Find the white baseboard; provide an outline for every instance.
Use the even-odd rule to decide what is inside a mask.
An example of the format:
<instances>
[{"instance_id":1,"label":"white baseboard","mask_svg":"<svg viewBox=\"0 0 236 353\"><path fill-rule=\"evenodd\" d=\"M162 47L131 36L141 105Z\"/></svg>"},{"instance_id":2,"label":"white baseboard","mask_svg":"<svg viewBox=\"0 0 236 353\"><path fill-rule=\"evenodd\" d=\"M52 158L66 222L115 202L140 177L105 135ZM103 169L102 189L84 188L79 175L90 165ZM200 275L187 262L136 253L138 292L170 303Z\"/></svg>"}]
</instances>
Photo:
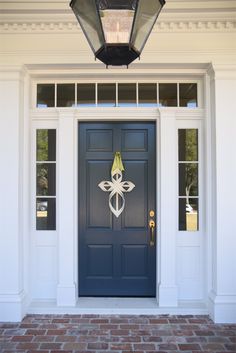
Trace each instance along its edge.
<instances>
[{"instance_id":1,"label":"white baseboard","mask_svg":"<svg viewBox=\"0 0 236 353\"><path fill-rule=\"evenodd\" d=\"M57 305L60 306L75 306L77 301L75 285L70 286L66 286L58 285L57 288Z\"/></svg>"},{"instance_id":2,"label":"white baseboard","mask_svg":"<svg viewBox=\"0 0 236 353\"><path fill-rule=\"evenodd\" d=\"M168 286L160 285L159 288L159 307L177 307L178 305L178 290L177 286Z\"/></svg>"},{"instance_id":3,"label":"white baseboard","mask_svg":"<svg viewBox=\"0 0 236 353\"><path fill-rule=\"evenodd\" d=\"M211 291L208 298L208 304L209 314L212 319L215 323L236 323L236 295L216 295L214 291Z\"/></svg>"},{"instance_id":4,"label":"white baseboard","mask_svg":"<svg viewBox=\"0 0 236 353\"><path fill-rule=\"evenodd\" d=\"M0 321L3 322L17 322L21 321L26 314L28 305L26 296L24 292L19 293L21 294L16 294L0 295Z\"/></svg>"}]
</instances>

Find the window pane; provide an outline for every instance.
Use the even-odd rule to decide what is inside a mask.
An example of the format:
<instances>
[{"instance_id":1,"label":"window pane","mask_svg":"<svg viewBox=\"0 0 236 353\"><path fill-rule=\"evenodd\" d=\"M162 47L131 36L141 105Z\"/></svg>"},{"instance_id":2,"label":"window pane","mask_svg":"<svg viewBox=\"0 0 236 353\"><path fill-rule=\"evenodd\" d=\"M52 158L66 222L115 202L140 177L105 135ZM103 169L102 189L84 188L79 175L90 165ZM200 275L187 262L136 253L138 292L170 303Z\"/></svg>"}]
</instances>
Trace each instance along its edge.
<instances>
[{"instance_id":1,"label":"window pane","mask_svg":"<svg viewBox=\"0 0 236 353\"><path fill-rule=\"evenodd\" d=\"M55 198L37 198L36 203L36 230L55 230L56 228L56 202Z\"/></svg>"},{"instance_id":2,"label":"window pane","mask_svg":"<svg viewBox=\"0 0 236 353\"><path fill-rule=\"evenodd\" d=\"M72 107L75 103L75 84L58 84L57 87L57 107Z\"/></svg>"},{"instance_id":3,"label":"window pane","mask_svg":"<svg viewBox=\"0 0 236 353\"><path fill-rule=\"evenodd\" d=\"M138 86L139 101L139 105L144 106L153 106L157 105L157 87L155 83L145 84L147 83L140 83Z\"/></svg>"},{"instance_id":4,"label":"window pane","mask_svg":"<svg viewBox=\"0 0 236 353\"><path fill-rule=\"evenodd\" d=\"M136 84L118 84L118 105L121 106L132 106L136 105Z\"/></svg>"},{"instance_id":5,"label":"window pane","mask_svg":"<svg viewBox=\"0 0 236 353\"><path fill-rule=\"evenodd\" d=\"M77 18L84 33L86 33L86 36L93 51L96 52L101 48L104 43L104 38L102 30L101 21L100 21L97 9L98 6L97 1L91 0L73 0L71 2L71 6Z\"/></svg>"},{"instance_id":6,"label":"window pane","mask_svg":"<svg viewBox=\"0 0 236 353\"><path fill-rule=\"evenodd\" d=\"M197 107L197 84L195 83L188 83L184 84L179 84L179 88L180 104L181 107L186 107L193 108Z\"/></svg>"},{"instance_id":7,"label":"window pane","mask_svg":"<svg viewBox=\"0 0 236 353\"><path fill-rule=\"evenodd\" d=\"M198 130L196 129L180 129L178 130L179 152L179 161L198 161Z\"/></svg>"},{"instance_id":8,"label":"window pane","mask_svg":"<svg viewBox=\"0 0 236 353\"><path fill-rule=\"evenodd\" d=\"M55 105L55 84L38 84L37 87L37 107L40 108L54 107Z\"/></svg>"},{"instance_id":9,"label":"window pane","mask_svg":"<svg viewBox=\"0 0 236 353\"><path fill-rule=\"evenodd\" d=\"M198 199L188 198L190 199L184 198L180 198L179 201L179 230L184 231L197 231L199 227L198 224Z\"/></svg>"},{"instance_id":10,"label":"window pane","mask_svg":"<svg viewBox=\"0 0 236 353\"><path fill-rule=\"evenodd\" d=\"M79 105L94 106L95 104L95 84L78 84L77 87L77 104Z\"/></svg>"},{"instance_id":11,"label":"window pane","mask_svg":"<svg viewBox=\"0 0 236 353\"><path fill-rule=\"evenodd\" d=\"M141 52L144 46L148 36L152 29L163 5L160 1L154 0L139 0L137 3L137 8L132 33L131 39L131 43L135 48L139 52Z\"/></svg>"},{"instance_id":12,"label":"window pane","mask_svg":"<svg viewBox=\"0 0 236 353\"><path fill-rule=\"evenodd\" d=\"M198 164L196 163L183 163L179 164L179 195L182 196L188 196L186 197L193 196L198 196Z\"/></svg>"},{"instance_id":13,"label":"window pane","mask_svg":"<svg viewBox=\"0 0 236 353\"><path fill-rule=\"evenodd\" d=\"M37 164L37 196L55 196L56 192L56 165L51 163L47 163L49 164Z\"/></svg>"},{"instance_id":14,"label":"window pane","mask_svg":"<svg viewBox=\"0 0 236 353\"><path fill-rule=\"evenodd\" d=\"M56 159L56 130L54 129L38 129L36 135L37 133L37 148L36 155L37 161L55 161Z\"/></svg>"},{"instance_id":15,"label":"window pane","mask_svg":"<svg viewBox=\"0 0 236 353\"><path fill-rule=\"evenodd\" d=\"M173 106L177 106L177 84L167 83L160 83L159 86L159 102L160 106L167 107Z\"/></svg>"},{"instance_id":16,"label":"window pane","mask_svg":"<svg viewBox=\"0 0 236 353\"><path fill-rule=\"evenodd\" d=\"M114 84L98 84L98 105L101 106L113 106L113 108L116 104L116 85Z\"/></svg>"}]
</instances>

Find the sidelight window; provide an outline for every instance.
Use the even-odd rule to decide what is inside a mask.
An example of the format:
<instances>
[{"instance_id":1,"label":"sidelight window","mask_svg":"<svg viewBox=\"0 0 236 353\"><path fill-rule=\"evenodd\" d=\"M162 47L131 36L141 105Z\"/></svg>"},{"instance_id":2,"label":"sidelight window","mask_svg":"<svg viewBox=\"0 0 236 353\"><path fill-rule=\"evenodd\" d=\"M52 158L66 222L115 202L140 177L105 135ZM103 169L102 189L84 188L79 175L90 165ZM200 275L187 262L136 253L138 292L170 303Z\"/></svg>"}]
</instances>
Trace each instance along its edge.
<instances>
[{"instance_id":1,"label":"sidelight window","mask_svg":"<svg viewBox=\"0 0 236 353\"><path fill-rule=\"evenodd\" d=\"M178 164L179 186L179 230L184 231L197 231L199 228L199 163L198 140L198 129L178 129Z\"/></svg>"},{"instance_id":2,"label":"sidelight window","mask_svg":"<svg viewBox=\"0 0 236 353\"><path fill-rule=\"evenodd\" d=\"M36 132L36 230L56 230L56 129L37 129Z\"/></svg>"}]
</instances>

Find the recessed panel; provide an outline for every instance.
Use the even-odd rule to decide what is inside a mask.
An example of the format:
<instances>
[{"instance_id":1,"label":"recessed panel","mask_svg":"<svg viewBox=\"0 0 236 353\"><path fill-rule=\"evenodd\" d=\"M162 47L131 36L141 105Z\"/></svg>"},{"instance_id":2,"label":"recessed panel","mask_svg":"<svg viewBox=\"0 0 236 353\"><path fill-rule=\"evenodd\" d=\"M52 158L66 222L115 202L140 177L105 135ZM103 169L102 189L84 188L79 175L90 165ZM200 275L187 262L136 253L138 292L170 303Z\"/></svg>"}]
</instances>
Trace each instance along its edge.
<instances>
[{"instance_id":1,"label":"recessed panel","mask_svg":"<svg viewBox=\"0 0 236 353\"><path fill-rule=\"evenodd\" d=\"M145 245L123 245L122 250L122 276L127 277L145 277L147 274L147 266L148 268L147 259L148 259L147 254L147 246Z\"/></svg>"},{"instance_id":2,"label":"recessed panel","mask_svg":"<svg viewBox=\"0 0 236 353\"><path fill-rule=\"evenodd\" d=\"M113 146L112 139L113 137L112 130L89 130L88 129L86 138L87 146L87 152L108 152L112 151Z\"/></svg>"},{"instance_id":3,"label":"recessed panel","mask_svg":"<svg viewBox=\"0 0 236 353\"><path fill-rule=\"evenodd\" d=\"M90 277L111 277L113 272L113 249L112 245L88 245L87 248L87 276Z\"/></svg>"},{"instance_id":4,"label":"recessed panel","mask_svg":"<svg viewBox=\"0 0 236 353\"><path fill-rule=\"evenodd\" d=\"M86 188L87 195L87 207L88 227L98 227L111 228L111 215L108 201L109 197L109 193L101 190L98 185L101 181L110 180L110 172L112 161L88 161L86 170L87 174L87 190ZM82 204L81 207L85 207Z\"/></svg>"},{"instance_id":5,"label":"recessed panel","mask_svg":"<svg viewBox=\"0 0 236 353\"><path fill-rule=\"evenodd\" d=\"M148 150L148 139L147 130L122 130L122 151L125 152L138 151L143 152Z\"/></svg>"},{"instance_id":6,"label":"recessed panel","mask_svg":"<svg viewBox=\"0 0 236 353\"><path fill-rule=\"evenodd\" d=\"M125 161L125 171L123 181L130 181L135 184L135 188L129 193L125 193L125 209L123 213L123 228L144 228L146 225L148 195L147 194L147 187L148 183L147 176L147 161Z\"/></svg>"}]
</instances>

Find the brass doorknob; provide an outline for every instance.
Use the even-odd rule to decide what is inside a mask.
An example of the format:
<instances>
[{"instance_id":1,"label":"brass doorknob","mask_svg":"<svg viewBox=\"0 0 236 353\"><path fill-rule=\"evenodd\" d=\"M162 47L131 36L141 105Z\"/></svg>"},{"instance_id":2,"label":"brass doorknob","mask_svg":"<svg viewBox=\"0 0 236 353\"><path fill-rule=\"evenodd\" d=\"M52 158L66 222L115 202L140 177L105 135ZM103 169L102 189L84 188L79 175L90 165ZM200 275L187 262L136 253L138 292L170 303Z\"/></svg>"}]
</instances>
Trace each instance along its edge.
<instances>
[{"instance_id":1,"label":"brass doorknob","mask_svg":"<svg viewBox=\"0 0 236 353\"><path fill-rule=\"evenodd\" d=\"M155 239L154 241L155 237L155 221L153 220L149 220L150 236L150 246L154 246L155 244Z\"/></svg>"}]
</instances>

